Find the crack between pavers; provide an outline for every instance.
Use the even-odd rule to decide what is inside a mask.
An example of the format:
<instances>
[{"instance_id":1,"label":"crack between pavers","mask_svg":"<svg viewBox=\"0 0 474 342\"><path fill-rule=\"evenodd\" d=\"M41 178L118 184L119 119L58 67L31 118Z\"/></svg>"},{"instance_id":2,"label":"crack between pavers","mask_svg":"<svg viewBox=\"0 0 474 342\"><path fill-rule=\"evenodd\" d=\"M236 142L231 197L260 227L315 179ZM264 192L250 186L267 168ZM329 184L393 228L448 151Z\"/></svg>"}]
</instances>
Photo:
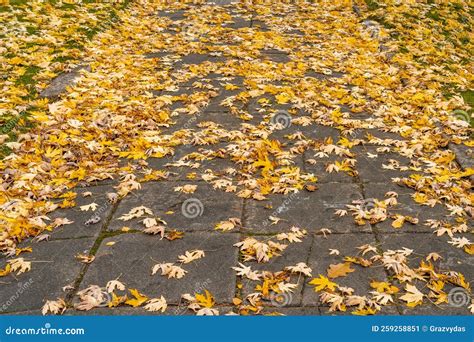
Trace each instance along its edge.
<instances>
[{"instance_id":1,"label":"crack between pavers","mask_svg":"<svg viewBox=\"0 0 474 342\"><path fill-rule=\"evenodd\" d=\"M243 230L242 235L247 236L259 236L266 237L264 236L273 237L281 233L283 233L286 231L270 232L248 232L244 231ZM352 232L348 231L350 232L332 232L327 236L336 235L346 235L365 234L373 234L373 232L371 231L356 231ZM311 236L324 236L324 234L319 232L307 232L308 237Z\"/></svg>"},{"instance_id":2,"label":"crack between pavers","mask_svg":"<svg viewBox=\"0 0 474 342\"><path fill-rule=\"evenodd\" d=\"M53 238L48 239L48 242L59 241L76 240L91 238L95 238L95 236L79 236L75 237L65 237L61 238L61 237L57 238L51 237Z\"/></svg>"},{"instance_id":3,"label":"crack between pavers","mask_svg":"<svg viewBox=\"0 0 474 342\"><path fill-rule=\"evenodd\" d=\"M243 292L243 276L236 276L234 292L234 296L235 298L239 298L243 303L244 299L242 298ZM243 198L242 199L241 224L238 232L240 236L239 241L242 241L242 237L243 235L242 230L246 222L246 215L247 199ZM243 263L243 257L239 250L238 249L237 256L237 265L234 266L238 267L238 263ZM239 289L239 285L240 283L241 287Z\"/></svg>"},{"instance_id":4,"label":"crack between pavers","mask_svg":"<svg viewBox=\"0 0 474 342\"><path fill-rule=\"evenodd\" d=\"M108 237L108 229L109 225L112 220L113 216L115 213L121 202L121 199L114 204L101 229L98 236L94 242L89 252L89 256L95 256L103 240ZM68 307L72 306L72 302L77 293L87 271L90 265L85 263L82 269L72 285L73 289L66 295L65 301Z\"/></svg>"},{"instance_id":5,"label":"crack between pavers","mask_svg":"<svg viewBox=\"0 0 474 342\"><path fill-rule=\"evenodd\" d=\"M375 224L369 223L370 226L372 231L372 234L377 245L381 247L381 241L378 235L379 232ZM358 180L358 184L360 188L364 200L367 200L366 195L364 183L361 182L359 177L357 174L356 179ZM397 298L394 298L394 302L396 309L400 315L403 315L403 311L399 303ZM385 267L383 268L385 275L386 273L387 281L391 277Z\"/></svg>"},{"instance_id":6,"label":"crack between pavers","mask_svg":"<svg viewBox=\"0 0 474 342\"><path fill-rule=\"evenodd\" d=\"M306 306L303 301L305 292L308 290L311 291L308 286L306 280L307 280L305 275L303 278L303 285L301 291L301 306L304 307L311 307L311 305ZM309 263L312 251L315 244L315 236L312 236L312 238L308 254L306 260L306 265L309 265ZM321 311L318 304L316 303L315 307L317 308L319 314L321 314Z\"/></svg>"}]
</instances>

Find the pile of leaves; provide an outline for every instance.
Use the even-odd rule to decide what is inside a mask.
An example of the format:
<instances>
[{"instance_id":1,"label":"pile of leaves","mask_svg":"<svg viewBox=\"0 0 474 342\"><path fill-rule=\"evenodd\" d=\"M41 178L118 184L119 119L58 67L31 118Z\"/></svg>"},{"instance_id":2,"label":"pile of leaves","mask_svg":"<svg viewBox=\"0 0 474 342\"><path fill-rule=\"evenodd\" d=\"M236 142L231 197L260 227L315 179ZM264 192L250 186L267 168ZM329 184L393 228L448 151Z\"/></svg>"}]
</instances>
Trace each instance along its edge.
<instances>
[{"instance_id":1,"label":"pile of leaves","mask_svg":"<svg viewBox=\"0 0 474 342\"><path fill-rule=\"evenodd\" d=\"M44 108L45 100L39 99L38 95L50 82L54 78L61 73L73 69L83 58L84 46L96 33L109 27L118 19L117 12L129 2L123 1L118 5L110 3L101 3L86 1L40 1L8 0L2 2L0 6L0 35L1 39L0 48L0 63L2 67L2 76L0 80L0 88L2 95L0 102L0 143L3 147L2 154L7 154L10 150L2 143L14 140L17 135L36 122L36 107Z\"/></svg>"}]
</instances>

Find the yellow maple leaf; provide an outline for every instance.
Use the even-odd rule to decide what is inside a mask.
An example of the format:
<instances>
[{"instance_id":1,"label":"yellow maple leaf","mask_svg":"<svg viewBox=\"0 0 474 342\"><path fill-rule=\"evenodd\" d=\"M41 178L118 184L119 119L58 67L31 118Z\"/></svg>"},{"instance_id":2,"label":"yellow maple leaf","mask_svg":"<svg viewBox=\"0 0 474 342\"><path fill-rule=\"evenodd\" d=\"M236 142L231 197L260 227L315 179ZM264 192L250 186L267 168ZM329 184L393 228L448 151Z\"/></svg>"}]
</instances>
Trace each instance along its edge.
<instances>
[{"instance_id":1,"label":"yellow maple leaf","mask_svg":"<svg viewBox=\"0 0 474 342\"><path fill-rule=\"evenodd\" d=\"M116 307L122 303L126 302L127 300L127 295L122 296L118 296L114 293L112 291L112 298L110 301L109 300L108 307Z\"/></svg>"},{"instance_id":2,"label":"yellow maple leaf","mask_svg":"<svg viewBox=\"0 0 474 342\"><path fill-rule=\"evenodd\" d=\"M331 264L327 270L328 276L330 278L344 277L345 276L349 273L356 271L350 267L352 265L348 262L344 262L346 263L332 264Z\"/></svg>"},{"instance_id":3,"label":"yellow maple leaf","mask_svg":"<svg viewBox=\"0 0 474 342\"><path fill-rule=\"evenodd\" d=\"M425 194L418 192L412 196L415 202L418 203L422 204L427 202L428 200L428 196L427 198L426 194Z\"/></svg>"},{"instance_id":4,"label":"yellow maple leaf","mask_svg":"<svg viewBox=\"0 0 474 342\"><path fill-rule=\"evenodd\" d=\"M129 299L125 301L125 304L127 304L131 306L136 307L140 306L148 300L148 297L147 297L139 292L137 289L129 289L130 294L134 297L133 299Z\"/></svg>"},{"instance_id":5,"label":"yellow maple leaf","mask_svg":"<svg viewBox=\"0 0 474 342\"><path fill-rule=\"evenodd\" d=\"M335 289L338 285L335 283L331 281L326 277L320 274L318 278L315 278L310 281L309 284L314 285L316 285L315 289L314 289L316 292L324 289L335 290Z\"/></svg>"},{"instance_id":6,"label":"yellow maple leaf","mask_svg":"<svg viewBox=\"0 0 474 342\"><path fill-rule=\"evenodd\" d=\"M280 94L275 96L276 101L277 99L278 104L284 104L288 103L291 98L292 97L288 94L286 93L282 93Z\"/></svg>"},{"instance_id":7,"label":"yellow maple leaf","mask_svg":"<svg viewBox=\"0 0 474 342\"><path fill-rule=\"evenodd\" d=\"M7 264L4 269L0 269L0 277L3 277L7 275L11 272L11 265L9 264Z\"/></svg>"},{"instance_id":8,"label":"yellow maple leaf","mask_svg":"<svg viewBox=\"0 0 474 342\"><path fill-rule=\"evenodd\" d=\"M465 246L464 247L464 251L469 254L472 255L474 255L474 244L470 244Z\"/></svg>"},{"instance_id":9,"label":"yellow maple leaf","mask_svg":"<svg viewBox=\"0 0 474 342\"><path fill-rule=\"evenodd\" d=\"M392 227L398 229L402 227L405 221L405 217L401 215L395 215L396 218L395 219L392 223Z\"/></svg>"},{"instance_id":10,"label":"yellow maple leaf","mask_svg":"<svg viewBox=\"0 0 474 342\"><path fill-rule=\"evenodd\" d=\"M368 315L373 315L377 313L377 312L378 311L373 308L361 308L363 309L358 309L352 312L353 315L365 316Z\"/></svg>"},{"instance_id":11,"label":"yellow maple leaf","mask_svg":"<svg viewBox=\"0 0 474 342\"><path fill-rule=\"evenodd\" d=\"M399 290L396 286L389 284L391 283L385 282L380 282L373 280L372 282L371 280L370 286L376 290L377 292L382 293L393 294L398 292Z\"/></svg>"},{"instance_id":12,"label":"yellow maple leaf","mask_svg":"<svg viewBox=\"0 0 474 342\"><path fill-rule=\"evenodd\" d=\"M204 307L210 308L214 306L215 302L213 295L207 290L205 290L205 294L201 294L197 293L196 292L195 297L199 304Z\"/></svg>"},{"instance_id":13,"label":"yellow maple leaf","mask_svg":"<svg viewBox=\"0 0 474 342\"><path fill-rule=\"evenodd\" d=\"M423 298L424 298L424 294L419 291L414 285L407 284L405 290L406 288L406 294L400 297L400 299L406 301L408 307L415 307L418 305L422 304Z\"/></svg>"}]
</instances>

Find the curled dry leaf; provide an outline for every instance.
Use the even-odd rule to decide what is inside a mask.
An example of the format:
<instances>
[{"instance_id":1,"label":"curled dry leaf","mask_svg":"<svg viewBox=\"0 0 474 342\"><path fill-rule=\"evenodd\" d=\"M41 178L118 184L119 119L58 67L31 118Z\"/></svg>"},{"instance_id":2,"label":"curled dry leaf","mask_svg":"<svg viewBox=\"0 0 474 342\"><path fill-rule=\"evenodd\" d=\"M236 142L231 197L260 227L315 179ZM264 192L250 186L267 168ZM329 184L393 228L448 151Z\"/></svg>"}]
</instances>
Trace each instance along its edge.
<instances>
[{"instance_id":1,"label":"curled dry leaf","mask_svg":"<svg viewBox=\"0 0 474 342\"><path fill-rule=\"evenodd\" d=\"M165 231L166 227L161 225L156 225L158 226L152 226L144 229L143 232L147 234L154 235L160 234L162 240L165 235Z\"/></svg>"},{"instance_id":2,"label":"curled dry leaf","mask_svg":"<svg viewBox=\"0 0 474 342\"><path fill-rule=\"evenodd\" d=\"M119 281L117 280L112 280L108 282L107 281L106 288L107 292L110 293L114 292L115 290L124 291L125 289L125 285Z\"/></svg>"},{"instance_id":3,"label":"curled dry leaf","mask_svg":"<svg viewBox=\"0 0 474 342\"><path fill-rule=\"evenodd\" d=\"M45 315L49 313L53 314L54 315L61 315L66 309L66 304L64 300L60 298L56 299L58 300L53 301L49 300L43 305L42 310L42 314Z\"/></svg>"},{"instance_id":4,"label":"curled dry leaf","mask_svg":"<svg viewBox=\"0 0 474 342\"><path fill-rule=\"evenodd\" d=\"M162 295L160 298L156 298L148 300L145 305L144 309L151 312L156 312L161 311L163 314L167 308L167 304L166 300Z\"/></svg>"},{"instance_id":5,"label":"curled dry leaf","mask_svg":"<svg viewBox=\"0 0 474 342\"><path fill-rule=\"evenodd\" d=\"M31 270L31 262L23 260L25 259L23 258L18 258L16 259L12 259L7 261L9 266L11 267L11 271L14 272L18 272L15 274L19 275L25 272L27 272Z\"/></svg>"},{"instance_id":6,"label":"curled dry leaf","mask_svg":"<svg viewBox=\"0 0 474 342\"><path fill-rule=\"evenodd\" d=\"M95 260L95 256L91 255L81 254L77 254L75 257L77 260L83 263L89 264L91 263Z\"/></svg>"},{"instance_id":7,"label":"curled dry leaf","mask_svg":"<svg viewBox=\"0 0 474 342\"><path fill-rule=\"evenodd\" d=\"M161 271L161 275L168 276L168 278L175 278L179 279L183 278L187 271L178 266L177 266L172 263L160 263L155 265L154 265L152 269L152 275L156 274L157 272Z\"/></svg>"},{"instance_id":8,"label":"curled dry leaf","mask_svg":"<svg viewBox=\"0 0 474 342\"><path fill-rule=\"evenodd\" d=\"M184 255L182 255L178 256L178 260L183 263L186 264L204 257L205 256L205 252L201 250L195 250L191 251L186 251Z\"/></svg>"},{"instance_id":9,"label":"curled dry leaf","mask_svg":"<svg viewBox=\"0 0 474 342\"><path fill-rule=\"evenodd\" d=\"M300 273L306 276L311 277L311 273L312 271L310 267L308 267L306 263L302 262L301 262L294 266L288 266L284 268L287 270L288 270L293 273Z\"/></svg>"}]
</instances>

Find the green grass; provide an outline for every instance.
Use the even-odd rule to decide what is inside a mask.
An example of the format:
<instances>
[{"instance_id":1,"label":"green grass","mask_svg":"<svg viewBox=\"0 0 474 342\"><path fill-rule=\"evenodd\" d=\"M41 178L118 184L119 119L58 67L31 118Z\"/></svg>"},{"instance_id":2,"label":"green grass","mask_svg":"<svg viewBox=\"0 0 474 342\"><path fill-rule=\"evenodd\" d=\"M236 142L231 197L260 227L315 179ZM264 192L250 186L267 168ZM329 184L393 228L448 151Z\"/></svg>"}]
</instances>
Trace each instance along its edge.
<instances>
[{"instance_id":1,"label":"green grass","mask_svg":"<svg viewBox=\"0 0 474 342\"><path fill-rule=\"evenodd\" d=\"M365 2L367 6L367 8L371 11L378 9L380 7L377 1L371 0L365 0Z\"/></svg>"}]
</instances>

